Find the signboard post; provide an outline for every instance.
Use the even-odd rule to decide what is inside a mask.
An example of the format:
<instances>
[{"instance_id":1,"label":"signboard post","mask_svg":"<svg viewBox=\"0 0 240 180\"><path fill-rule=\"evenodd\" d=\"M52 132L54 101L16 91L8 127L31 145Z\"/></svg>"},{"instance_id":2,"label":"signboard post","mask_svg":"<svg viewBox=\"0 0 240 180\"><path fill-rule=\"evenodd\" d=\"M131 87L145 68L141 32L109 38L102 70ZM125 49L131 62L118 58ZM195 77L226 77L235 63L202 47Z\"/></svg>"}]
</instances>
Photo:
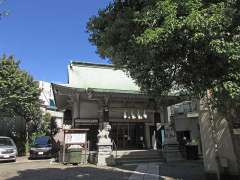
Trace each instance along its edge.
<instances>
[{"instance_id":1,"label":"signboard post","mask_svg":"<svg viewBox=\"0 0 240 180\"><path fill-rule=\"evenodd\" d=\"M85 152L85 156L86 156L86 152L89 147L88 148L87 141L87 131L90 129L65 129L64 132L63 155L62 159L63 163L65 163L66 157L65 158L66 153L66 149L70 147L71 146L77 146L83 148L84 148ZM85 158L86 160L86 157Z\"/></svg>"}]
</instances>

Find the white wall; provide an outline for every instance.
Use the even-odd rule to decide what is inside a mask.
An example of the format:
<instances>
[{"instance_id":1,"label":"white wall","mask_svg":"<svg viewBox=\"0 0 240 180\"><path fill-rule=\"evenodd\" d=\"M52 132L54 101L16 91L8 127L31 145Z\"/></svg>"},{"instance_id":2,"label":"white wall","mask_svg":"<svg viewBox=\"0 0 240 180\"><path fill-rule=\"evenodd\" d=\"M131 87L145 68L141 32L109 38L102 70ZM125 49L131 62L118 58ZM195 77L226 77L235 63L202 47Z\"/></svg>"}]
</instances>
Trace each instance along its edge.
<instances>
[{"instance_id":1,"label":"white wall","mask_svg":"<svg viewBox=\"0 0 240 180\"><path fill-rule=\"evenodd\" d=\"M54 97L51 85L49 82L42 81L38 81L40 90L41 90L40 99L43 103L43 105L48 106L50 106L50 99L53 100L54 100Z\"/></svg>"},{"instance_id":2,"label":"white wall","mask_svg":"<svg viewBox=\"0 0 240 180\"><path fill-rule=\"evenodd\" d=\"M192 140L194 139L196 140L201 137L200 136L198 125L198 118L188 118L183 114L178 116L175 119L175 125L176 131L190 131L191 138Z\"/></svg>"}]
</instances>

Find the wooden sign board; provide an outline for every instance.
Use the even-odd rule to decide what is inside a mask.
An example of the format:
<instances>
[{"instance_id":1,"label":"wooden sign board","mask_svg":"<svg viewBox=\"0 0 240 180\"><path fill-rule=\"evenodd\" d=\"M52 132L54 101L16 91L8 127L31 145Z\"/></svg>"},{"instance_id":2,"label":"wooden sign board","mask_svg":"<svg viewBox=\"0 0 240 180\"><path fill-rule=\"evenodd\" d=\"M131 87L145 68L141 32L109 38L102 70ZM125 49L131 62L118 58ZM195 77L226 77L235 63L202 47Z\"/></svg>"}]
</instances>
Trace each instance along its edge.
<instances>
[{"instance_id":1,"label":"wooden sign board","mask_svg":"<svg viewBox=\"0 0 240 180\"><path fill-rule=\"evenodd\" d=\"M66 133L65 138L65 143L68 144L78 144L85 143L86 141L86 133Z\"/></svg>"}]
</instances>

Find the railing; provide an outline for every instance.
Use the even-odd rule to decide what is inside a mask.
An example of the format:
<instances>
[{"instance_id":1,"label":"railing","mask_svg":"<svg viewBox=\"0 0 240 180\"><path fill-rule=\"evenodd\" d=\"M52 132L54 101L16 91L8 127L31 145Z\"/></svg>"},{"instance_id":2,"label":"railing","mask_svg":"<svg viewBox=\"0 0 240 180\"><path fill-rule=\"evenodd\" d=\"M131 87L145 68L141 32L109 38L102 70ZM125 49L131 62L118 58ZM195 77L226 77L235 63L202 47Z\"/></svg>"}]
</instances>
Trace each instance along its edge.
<instances>
[{"instance_id":1,"label":"railing","mask_svg":"<svg viewBox=\"0 0 240 180\"><path fill-rule=\"evenodd\" d=\"M117 158L117 146L114 140L112 140L113 145L115 148L115 158ZM114 148L113 147L113 149L114 149Z\"/></svg>"},{"instance_id":2,"label":"railing","mask_svg":"<svg viewBox=\"0 0 240 180\"><path fill-rule=\"evenodd\" d=\"M178 114L182 114L193 113L198 112L198 108L197 103L196 101L192 101L190 102L186 102L173 106L172 105L171 111L171 115Z\"/></svg>"}]
</instances>

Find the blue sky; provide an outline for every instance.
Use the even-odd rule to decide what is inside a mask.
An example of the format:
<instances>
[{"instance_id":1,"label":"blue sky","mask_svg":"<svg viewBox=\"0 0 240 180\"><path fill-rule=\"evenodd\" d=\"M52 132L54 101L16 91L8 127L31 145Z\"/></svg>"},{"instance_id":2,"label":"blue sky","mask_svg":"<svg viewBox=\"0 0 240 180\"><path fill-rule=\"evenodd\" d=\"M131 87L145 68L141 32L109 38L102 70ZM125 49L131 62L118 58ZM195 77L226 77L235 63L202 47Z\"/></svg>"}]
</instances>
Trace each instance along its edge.
<instances>
[{"instance_id":1,"label":"blue sky","mask_svg":"<svg viewBox=\"0 0 240 180\"><path fill-rule=\"evenodd\" d=\"M107 63L107 61L102 59L95 53L96 47L92 46L88 40L88 33L86 33L86 24L90 16L97 14L99 8L103 8L112 0L7 0L2 4L0 6L0 10L4 9L10 11L10 15L0 20L0 55L4 54L9 55L14 55L16 59L21 60L21 67L27 71L37 80L43 80L51 82L67 82L67 64L72 60L79 60L87 62Z\"/></svg>"}]
</instances>

